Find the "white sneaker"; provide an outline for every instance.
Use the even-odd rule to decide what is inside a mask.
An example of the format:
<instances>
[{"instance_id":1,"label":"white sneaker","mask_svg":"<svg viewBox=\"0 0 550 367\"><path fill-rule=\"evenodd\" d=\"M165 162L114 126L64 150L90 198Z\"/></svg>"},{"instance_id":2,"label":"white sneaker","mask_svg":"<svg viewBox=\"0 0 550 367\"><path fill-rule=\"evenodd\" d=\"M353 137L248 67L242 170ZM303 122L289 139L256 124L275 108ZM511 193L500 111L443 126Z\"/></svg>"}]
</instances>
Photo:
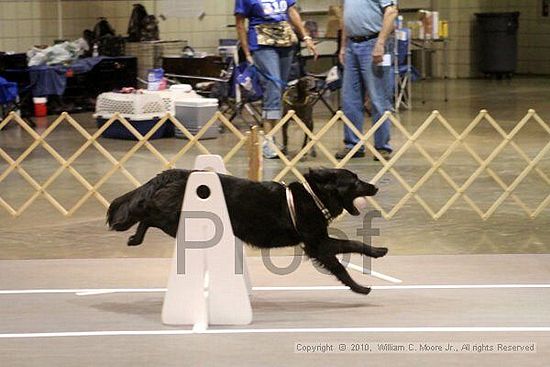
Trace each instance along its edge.
<instances>
[{"instance_id":1,"label":"white sneaker","mask_svg":"<svg viewBox=\"0 0 550 367\"><path fill-rule=\"evenodd\" d=\"M265 137L264 142L263 140L262 150L264 158L269 159L273 159L278 158L278 156L270 143L270 142L274 144L275 144L273 137Z\"/></svg>"}]
</instances>

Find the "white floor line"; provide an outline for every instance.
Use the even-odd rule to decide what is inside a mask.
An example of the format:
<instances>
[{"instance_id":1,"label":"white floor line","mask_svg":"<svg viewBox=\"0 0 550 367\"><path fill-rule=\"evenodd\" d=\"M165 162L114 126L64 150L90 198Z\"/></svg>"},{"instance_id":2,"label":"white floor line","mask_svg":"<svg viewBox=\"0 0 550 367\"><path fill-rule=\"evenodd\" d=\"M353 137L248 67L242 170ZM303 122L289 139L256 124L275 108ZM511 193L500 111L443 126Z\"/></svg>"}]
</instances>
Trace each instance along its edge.
<instances>
[{"instance_id":1,"label":"white floor line","mask_svg":"<svg viewBox=\"0 0 550 367\"><path fill-rule=\"evenodd\" d=\"M394 277L377 272L373 270L367 269L347 261L344 261L340 260L341 264L350 269L361 273L367 275L386 281L393 283L402 283L402 280L399 279Z\"/></svg>"},{"instance_id":2,"label":"white floor line","mask_svg":"<svg viewBox=\"0 0 550 367\"><path fill-rule=\"evenodd\" d=\"M119 293L119 291L115 290L92 290L94 291L90 291L78 292L75 294L78 296L88 296L105 294L114 293ZM125 292L128 293L130 292Z\"/></svg>"},{"instance_id":3,"label":"white floor line","mask_svg":"<svg viewBox=\"0 0 550 367\"><path fill-rule=\"evenodd\" d=\"M110 288L104 289L98 288L96 289L40 289L18 290L0 290L0 295L56 294L75 294L79 296L86 296L116 293L146 293L165 292L167 288ZM439 285L400 285L372 286L372 290L433 290L456 289L550 289L550 284L475 284ZM349 290L348 286L257 286L251 288L255 291L330 291Z\"/></svg>"},{"instance_id":4,"label":"white floor line","mask_svg":"<svg viewBox=\"0 0 550 367\"><path fill-rule=\"evenodd\" d=\"M472 285L465 284L461 285L398 285L376 286L370 287L374 290L426 290L433 289L437 290L442 289L530 289L534 288L543 289L550 289L550 284L488 284ZM280 286L276 287L266 286L264 287L253 287L253 290L258 291L324 291L345 290L349 290L349 287L345 286L287 286L289 287Z\"/></svg>"},{"instance_id":5,"label":"white floor line","mask_svg":"<svg viewBox=\"0 0 550 367\"><path fill-rule=\"evenodd\" d=\"M164 292L166 291L166 288L119 288L105 289L97 288L89 289L83 288L85 289L40 289L18 290L0 290L0 295L8 295L31 294L60 294L73 293L80 296L91 295L95 295L111 293L141 293Z\"/></svg>"},{"instance_id":6,"label":"white floor line","mask_svg":"<svg viewBox=\"0 0 550 367\"><path fill-rule=\"evenodd\" d=\"M51 338L76 337L119 336L168 336L202 334L257 334L294 333L299 334L342 333L364 333L369 334L392 333L519 333L550 332L550 326L531 327L498 327L493 326L489 327L362 327L340 328L307 328L253 329L211 329L196 331L188 329L182 330L168 330L118 331L94 331L60 332L22 333L11 333L0 334L0 339Z\"/></svg>"},{"instance_id":7,"label":"white floor line","mask_svg":"<svg viewBox=\"0 0 550 367\"><path fill-rule=\"evenodd\" d=\"M113 293L147 293L166 292L166 288L132 288L130 289L96 289L82 290L75 292L77 296L82 296L97 295ZM72 292L66 292L69 293L74 293ZM2 294L0 290L0 295Z\"/></svg>"},{"instance_id":8,"label":"white floor line","mask_svg":"<svg viewBox=\"0 0 550 367\"><path fill-rule=\"evenodd\" d=\"M370 275L377 278L383 280L393 283L402 283L403 281L397 278L387 275L371 270Z\"/></svg>"}]
</instances>

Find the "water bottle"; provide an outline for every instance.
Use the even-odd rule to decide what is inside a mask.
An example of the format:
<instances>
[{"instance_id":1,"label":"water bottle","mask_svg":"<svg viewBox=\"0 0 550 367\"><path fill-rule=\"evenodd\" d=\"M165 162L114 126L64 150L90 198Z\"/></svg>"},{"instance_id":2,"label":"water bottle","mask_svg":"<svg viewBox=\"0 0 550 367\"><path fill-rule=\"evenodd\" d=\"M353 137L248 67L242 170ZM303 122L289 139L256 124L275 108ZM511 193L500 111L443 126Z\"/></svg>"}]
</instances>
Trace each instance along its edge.
<instances>
[{"instance_id":1,"label":"water bottle","mask_svg":"<svg viewBox=\"0 0 550 367\"><path fill-rule=\"evenodd\" d=\"M397 18L397 25L396 23L397 29L402 29L403 27L403 19L404 19L402 15L399 15Z\"/></svg>"},{"instance_id":2,"label":"water bottle","mask_svg":"<svg viewBox=\"0 0 550 367\"><path fill-rule=\"evenodd\" d=\"M97 43L94 43L93 48L93 52L92 56L94 57L98 57L99 56L98 45Z\"/></svg>"}]
</instances>

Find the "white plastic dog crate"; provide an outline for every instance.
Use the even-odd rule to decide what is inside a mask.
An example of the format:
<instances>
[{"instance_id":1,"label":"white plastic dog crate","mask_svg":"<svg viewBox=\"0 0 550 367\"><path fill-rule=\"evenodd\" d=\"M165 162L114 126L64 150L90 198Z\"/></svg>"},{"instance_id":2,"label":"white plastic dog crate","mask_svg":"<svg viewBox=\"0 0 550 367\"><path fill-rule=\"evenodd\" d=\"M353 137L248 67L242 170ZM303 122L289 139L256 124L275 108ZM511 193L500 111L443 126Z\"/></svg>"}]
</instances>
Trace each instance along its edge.
<instances>
[{"instance_id":1,"label":"white plastic dog crate","mask_svg":"<svg viewBox=\"0 0 550 367\"><path fill-rule=\"evenodd\" d=\"M108 92L99 95L96 104L96 111L94 115L98 128L102 126L107 121L116 113L120 113L131 125L143 135L147 134L150 130L160 119L166 115L166 106L161 96L157 94L127 94ZM125 139L137 139L127 128L117 121L107 128L103 133L103 137ZM166 123L158 129L152 137L153 139L157 138L173 136L174 132L172 124Z\"/></svg>"},{"instance_id":2,"label":"white plastic dog crate","mask_svg":"<svg viewBox=\"0 0 550 367\"><path fill-rule=\"evenodd\" d=\"M196 135L202 128L214 115L218 109L218 100L213 98L200 98L196 99L188 99L176 100L175 104L176 112L176 118L188 129L191 134ZM211 126L201 138L202 139L216 139L219 135L219 123L217 122ZM176 129L175 133L176 137L185 138L182 132Z\"/></svg>"},{"instance_id":3,"label":"white plastic dog crate","mask_svg":"<svg viewBox=\"0 0 550 367\"><path fill-rule=\"evenodd\" d=\"M170 113L172 116L176 116L175 105L176 100L203 98L194 91L190 85L184 84L178 84L170 87L170 89L161 91L153 91L143 90L142 93L147 94L152 94L160 96L163 102L165 107L165 111Z\"/></svg>"}]
</instances>

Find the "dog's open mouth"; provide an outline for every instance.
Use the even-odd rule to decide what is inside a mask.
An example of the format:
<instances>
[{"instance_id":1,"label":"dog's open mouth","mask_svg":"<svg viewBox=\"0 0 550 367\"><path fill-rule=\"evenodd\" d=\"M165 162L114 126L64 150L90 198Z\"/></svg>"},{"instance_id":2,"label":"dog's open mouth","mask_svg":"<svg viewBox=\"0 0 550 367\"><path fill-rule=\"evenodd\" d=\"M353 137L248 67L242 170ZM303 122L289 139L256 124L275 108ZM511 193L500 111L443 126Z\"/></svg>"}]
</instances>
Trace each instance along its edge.
<instances>
[{"instance_id":1,"label":"dog's open mouth","mask_svg":"<svg viewBox=\"0 0 550 367\"><path fill-rule=\"evenodd\" d=\"M378 188L374 186L371 185L371 186L368 191L363 193L365 194L363 195L358 196L353 199L353 205L350 209L352 211L348 210L351 215L359 215L361 211L365 211L368 206L368 202L367 197L369 196L373 196L378 192Z\"/></svg>"}]
</instances>

